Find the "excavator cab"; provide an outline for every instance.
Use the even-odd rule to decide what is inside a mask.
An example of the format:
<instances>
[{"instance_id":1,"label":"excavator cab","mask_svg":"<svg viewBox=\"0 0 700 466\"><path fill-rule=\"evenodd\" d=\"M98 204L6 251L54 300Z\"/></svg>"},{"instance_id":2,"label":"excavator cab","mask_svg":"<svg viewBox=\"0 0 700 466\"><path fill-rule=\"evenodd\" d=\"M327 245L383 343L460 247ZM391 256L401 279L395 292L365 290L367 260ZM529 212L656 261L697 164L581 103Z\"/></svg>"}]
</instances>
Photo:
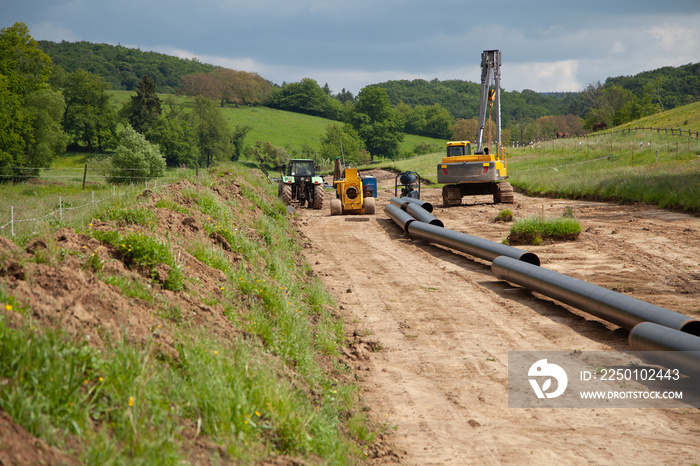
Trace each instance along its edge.
<instances>
[{"instance_id":1,"label":"excavator cab","mask_svg":"<svg viewBox=\"0 0 700 466\"><path fill-rule=\"evenodd\" d=\"M451 157L468 155L472 155L471 142L467 141L452 141L447 143L447 157Z\"/></svg>"}]
</instances>

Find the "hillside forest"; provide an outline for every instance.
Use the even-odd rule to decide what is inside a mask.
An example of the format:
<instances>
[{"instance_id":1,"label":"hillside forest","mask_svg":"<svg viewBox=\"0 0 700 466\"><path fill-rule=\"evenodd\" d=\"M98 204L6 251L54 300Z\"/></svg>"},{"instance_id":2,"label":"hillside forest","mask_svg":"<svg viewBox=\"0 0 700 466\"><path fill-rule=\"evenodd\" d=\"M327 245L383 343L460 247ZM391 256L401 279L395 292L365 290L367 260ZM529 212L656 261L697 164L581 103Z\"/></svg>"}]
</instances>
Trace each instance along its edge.
<instances>
[{"instance_id":1,"label":"hillside forest","mask_svg":"<svg viewBox=\"0 0 700 466\"><path fill-rule=\"evenodd\" d=\"M427 143L408 154L398 149L406 133L440 140L476 138L480 84L457 80L436 80L390 81L365 87L356 96L344 89L336 93L309 77L293 83L276 84L255 73L223 68L161 54L105 44L35 41L23 22L0 31L0 93L7 104L0 111L0 175L4 181L37 175L37 167L49 167L53 157L68 150L102 154L123 153L122 164L142 163L141 177L155 176L163 167L131 155L137 147L153 145L153 158L162 157L167 166L209 166L220 160L252 159L277 167L293 156L334 158L342 140L349 159L364 162L376 157L401 158L437 150ZM593 83L579 93L537 93L530 90L502 92L503 141L515 144L553 138L557 132L581 135L603 125L611 127L700 99L700 63L678 67L667 67L635 75L608 78L604 83ZM325 153L315 154L310 147L278 147L268 142L245 143L250 126L227 124L220 111L225 106L261 106L333 120L319 145ZM113 105L107 93L110 89L136 92L120 109ZM105 169L117 178L128 180L111 161L105 161ZM191 97L185 106L177 96ZM132 139L127 148L124 140Z\"/></svg>"}]
</instances>

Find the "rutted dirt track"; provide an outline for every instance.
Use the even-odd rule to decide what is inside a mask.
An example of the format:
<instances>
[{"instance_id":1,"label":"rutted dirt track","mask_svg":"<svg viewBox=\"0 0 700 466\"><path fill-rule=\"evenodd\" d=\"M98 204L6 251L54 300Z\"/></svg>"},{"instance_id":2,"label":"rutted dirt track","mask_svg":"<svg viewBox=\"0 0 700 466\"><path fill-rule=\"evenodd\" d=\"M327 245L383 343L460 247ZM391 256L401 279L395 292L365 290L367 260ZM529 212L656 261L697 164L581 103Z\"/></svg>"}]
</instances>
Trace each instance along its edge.
<instances>
[{"instance_id":1,"label":"rutted dirt track","mask_svg":"<svg viewBox=\"0 0 700 466\"><path fill-rule=\"evenodd\" d=\"M507 351L562 350L606 351L627 349L627 332L593 317L494 278L488 262L407 237L382 211L394 192L394 174L376 172L380 187L376 216L330 218L327 207L320 211L299 208L298 228L308 239L307 257L320 278L332 289L349 323L363 339L380 343L381 351L356 353L353 362L374 415L396 429L392 440L404 464L700 464L700 411L693 409L509 409L507 405ZM559 216L571 205L584 230L578 241L526 247L541 257L542 266L695 317L700 310L700 218L643 206L624 206L605 203L529 198L517 193L512 208L516 218L531 215ZM471 205L442 209L439 190L424 188L421 197L436 206L433 212L448 228L500 242L507 235L511 225L491 221L504 206L492 205L489 197L464 198Z\"/></svg>"}]
</instances>

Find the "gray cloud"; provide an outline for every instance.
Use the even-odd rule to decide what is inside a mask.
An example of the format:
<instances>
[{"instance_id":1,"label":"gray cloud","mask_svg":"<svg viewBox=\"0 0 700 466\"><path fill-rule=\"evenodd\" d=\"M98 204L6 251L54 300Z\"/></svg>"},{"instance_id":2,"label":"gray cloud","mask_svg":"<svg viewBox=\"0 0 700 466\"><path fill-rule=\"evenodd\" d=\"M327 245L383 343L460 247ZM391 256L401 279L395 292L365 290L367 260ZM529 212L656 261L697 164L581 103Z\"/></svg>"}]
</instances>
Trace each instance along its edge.
<instances>
[{"instance_id":1,"label":"gray cloud","mask_svg":"<svg viewBox=\"0 0 700 466\"><path fill-rule=\"evenodd\" d=\"M697 0L672 0L661 3L646 1L630 3L591 0L572 5L552 0L505 0L492 5L470 0L357 0L349 1L327 0L184 0L125 0L121 2L80 0L0 0L3 28L22 20L36 39L103 42L197 58L205 62L256 72L277 83L292 82L307 76L329 85L336 92L345 87L355 93L365 85L392 79L479 79L480 51L495 48L503 50L503 84L510 90L574 91L609 76L624 75L665 66L675 66L697 61L700 56L700 4Z\"/></svg>"}]
</instances>

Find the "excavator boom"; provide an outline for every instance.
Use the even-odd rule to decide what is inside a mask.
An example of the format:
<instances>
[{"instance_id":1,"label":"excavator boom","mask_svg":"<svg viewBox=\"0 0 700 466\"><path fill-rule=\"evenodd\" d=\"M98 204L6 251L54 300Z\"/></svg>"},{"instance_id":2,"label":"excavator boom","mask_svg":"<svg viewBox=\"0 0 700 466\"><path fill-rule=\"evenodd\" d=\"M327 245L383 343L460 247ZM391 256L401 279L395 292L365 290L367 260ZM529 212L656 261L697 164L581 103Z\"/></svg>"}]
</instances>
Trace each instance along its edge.
<instances>
[{"instance_id":1,"label":"excavator boom","mask_svg":"<svg viewBox=\"0 0 700 466\"><path fill-rule=\"evenodd\" d=\"M482 57L481 66L482 70L481 79L481 94L479 114L479 127L476 153L482 153L483 135L486 121L487 105L492 102L495 103L496 113L494 117L497 134L497 147L500 151L501 145L501 122L500 99L500 82L501 76L500 72L501 60L501 52L498 50L488 50L482 52ZM491 100L489 91L493 81L494 85L495 97Z\"/></svg>"},{"instance_id":2,"label":"excavator boom","mask_svg":"<svg viewBox=\"0 0 700 466\"><path fill-rule=\"evenodd\" d=\"M508 177L506 151L502 144L501 136L500 81L501 54L499 50L485 50L482 54L481 97L480 102L477 140L475 153L471 154L471 143L467 141L451 141L447 143L447 155L437 167L437 183L443 183L443 202L445 206L462 205L462 196L492 194L495 203L513 203L514 198L511 185L505 181ZM495 120L496 132L496 150L491 152L490 147L493 139L489 129L486 145L484 143L484 131L487 119L487 111L489 111L488 121Z\"/></svg>"}]
</instances>

